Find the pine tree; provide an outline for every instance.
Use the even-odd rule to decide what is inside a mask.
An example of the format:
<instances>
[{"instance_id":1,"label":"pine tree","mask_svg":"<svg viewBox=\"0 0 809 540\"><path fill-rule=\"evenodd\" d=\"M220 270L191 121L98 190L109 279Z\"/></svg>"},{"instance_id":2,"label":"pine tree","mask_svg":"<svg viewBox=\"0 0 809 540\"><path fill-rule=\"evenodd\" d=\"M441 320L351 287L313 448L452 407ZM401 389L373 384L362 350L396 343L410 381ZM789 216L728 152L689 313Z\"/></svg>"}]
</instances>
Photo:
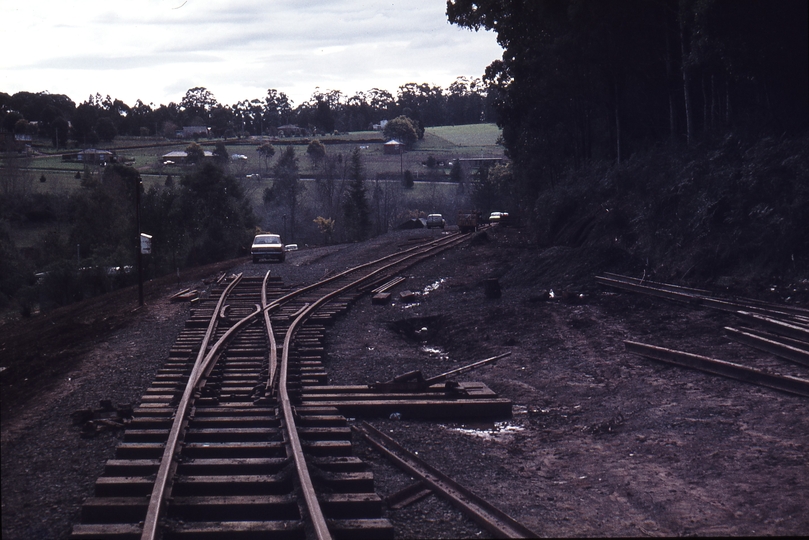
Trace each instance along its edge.
<instances>
[{"instance_id":1,"label":"pine tree","mask_svg":"<svg viewBox=\"0 0 809 540\"><path fill-rule=\"evenodd\" d=\"M349 171L348 177L349 181L346 196L343 202L344 221L346 229L346 235L349 240L362 240L366 238L371 227L370 208L366 195L366 188L364 184L364 171L359 147L355 148L350 155L348 167Z\"/></svg>"}]
</instances>

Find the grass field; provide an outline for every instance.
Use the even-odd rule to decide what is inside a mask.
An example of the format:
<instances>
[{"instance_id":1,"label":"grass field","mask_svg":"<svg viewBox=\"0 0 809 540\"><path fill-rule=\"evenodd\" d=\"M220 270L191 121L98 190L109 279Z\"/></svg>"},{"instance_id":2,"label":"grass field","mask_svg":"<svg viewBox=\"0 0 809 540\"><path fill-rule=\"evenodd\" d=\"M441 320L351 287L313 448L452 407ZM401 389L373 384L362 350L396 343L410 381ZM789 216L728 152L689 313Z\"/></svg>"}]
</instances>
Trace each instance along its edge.
<instances>
[{"instance_id":1,"label":"grass field","mask_svg":"<svg viewBox=\"0 0 809 540\"><path fill-rule=\"evenodd\" d=\"M502 131L494 124L474 124L476 125L444 126L429 128L424 131L435 137L445 140L448 144L460 147L491 147L496 145Z\"/></svg>"},{"instance_id":2,"label":"grass field","mask_svg":"<svg viewBox=\"0 0 809 540\"><path fill-rule=\"evenodd\" d=\"M378 132L359 132L319 138L326 146L327 154L347 156L358 145L362 151L367 179L401 179L403 171L410 170L417 180L445 180L449 170L449 160L460 157L500 157L504 155L503 147L496 144L501 131L493 124L471 125L426 128L424 137L413 149L400 155L385 155L383 149L384 137ZM160 181L154 176L166 177L169 173L178 178L187 171L181 164L165 165L162 156L171 151L182 151L188 146L189 141L171 141L149 138L119 138L112 144L98 146L117 151L120 156L131 159L133 166L141 172L147 185ZM34 182L33 190L62 193L79 187L80 183L74 176L85 169L82 164L64 162L61 158L62 152L37 155L27 163L31 175L38 179L44 174L46 183ZM268 172L257 151L259 142L244 140L226 142L229 155L240 154L246 156L247 160L230 162L230 172L238 177L256 174L268 176ZM309 139L291 138L275 142L276 154L269 162L270 169L285 146L291 143L299 159L300 172L303 179L317 176L315 165L305 154ZM430 156L444 163L441 167L429 171L425 164ZM214 141L202 140L205 150L213 150Z\"/></svg>"}]
</instances>

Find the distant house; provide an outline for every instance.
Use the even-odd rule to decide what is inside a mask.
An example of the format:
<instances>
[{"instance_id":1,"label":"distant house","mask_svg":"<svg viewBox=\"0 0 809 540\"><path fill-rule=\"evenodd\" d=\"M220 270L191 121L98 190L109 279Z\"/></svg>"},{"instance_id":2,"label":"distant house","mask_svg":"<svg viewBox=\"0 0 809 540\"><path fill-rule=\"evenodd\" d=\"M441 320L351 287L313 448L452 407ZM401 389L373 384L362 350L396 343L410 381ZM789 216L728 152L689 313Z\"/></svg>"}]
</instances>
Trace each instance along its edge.
<instances>
[{"instance_id":1,"label":"distant house","mask_svg":"<svg viewBox=\"0 0 809 540\"><path fill-rule=\"evenodd\" d=\"M62 155L62 160L68 162L77 162L104 166L108 164L117 162L117 157L115 153L111 151L95 149L86 149L79 152L75 152Z\"/></svg>"},{"instance_id":2,"label":"distant house","mask_svg":"<svg viewBox=\"0 0 809 540\"><path fill-rule=\"evenodd\" d=\"M277 132L279 137L302 136L304 133L304 129L296 125L288 124L277 127Z\"/></svg>"},{"instance_id":3,"label":"distant house","mask_svg":"<svg viewBox=\"0 0 809 540\"><path fill-rule=\"evenodd\" d=\"M184 126L181 130L177 130L175 134L179 138L188 139L204 137L209 138L210 136L210 127L202 126Z\"/></svg>"},{"instance_id":4,"label":"distant house","mask_svg":"<svg viewBox=\"0 0 809 540\"><path fill-rule=\"evenodd\" d=\"M383 144L384 154L392 155L401 154L404 149L404 144L397 140L393 139Z\"/></svg>"},{"instance_id":5,"label":"distant house","mask_svg":"<svg viewBox=\"0 0 809 540\"><path fill-rule=\"evenodd\" d=\"M383 131L385 128L388 122L388 120L381 120L380 123L376 124L372 124L371 127L373 131Z\"/></svg>"},{"instance_id":6,"label":"distant house","mask_svg":"<svg viewBox=\"0 0 809 540\"><path fill-rule=\"evenodd\" d=\"M9 151L24 152L30 154L32 151L32 137L29 135L19 134L15 134L0 132L0 150L5 151Z\"/></svg>"},{"instance_id":7,"label":"distant house","mask_svg":"<svg viewBox=\"0 0 809 540\"><path fill-rule=\"evenodd\" d=\"M167 153L162 156L163 163L166 165L175 164L187 164L187 153L184 151L173 151ZM213 153L209 151L204 151L204 158L213 158Z\"/></svg>"}]
</instances>

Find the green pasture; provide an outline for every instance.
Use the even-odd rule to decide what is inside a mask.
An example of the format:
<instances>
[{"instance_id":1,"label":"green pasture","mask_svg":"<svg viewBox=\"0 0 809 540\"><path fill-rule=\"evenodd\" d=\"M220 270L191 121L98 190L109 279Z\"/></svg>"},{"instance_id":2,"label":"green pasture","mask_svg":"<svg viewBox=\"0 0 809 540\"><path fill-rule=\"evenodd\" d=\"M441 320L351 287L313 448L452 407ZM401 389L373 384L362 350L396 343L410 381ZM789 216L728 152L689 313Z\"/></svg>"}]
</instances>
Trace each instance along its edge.
<instances>
[{"instance_id":1,"label":"green pasture","mask_svg":"<svg viewBox=\"0 0 809 540\"><path fill-rule=\"evenodd\" d=\"M399 155L385 155L383 147L385 140L380 132L359 132L319 137L329 155L341 154L346 158L357 146L361 149L367 179L401 179L404 171L410 170L416 180L445 180L450 170L449 161L459 157L499 157L504 155L503 147L496 144L501 131L493 124L462 125L426 128L423 140L418 141L414 148ZM117 138L112 144L98 145L99 148L114 150L141 172L147 185L158 182L170 174L177 180L188 170L181 164L165 164L162 156L171 151L183 151L190 141L169 141L152 138ZM276 160L287 145L292 145L299 159L301 178L315 178L323 175L318 166L305 154L310 138L288 138L273 142L277 152L269 162L269 171L257 151L262 141L245 139L225 141L229 155L239 154L246 156L247 160L232 160L228 166L230 173L238 177L258 174L264 177L269 176ZM75 175L84 171L84 165L62 161L61 155L67 151L46 153L26 160L24 166L37 181L44 174L46 182L33 182L32 190L62 193L77 188L80 184ZM430 156L444 165L431 169L425 166ZM214 149L215 141L203 140L199 142L208 152Z\"/></svg>"},{"instance_id":2,"label":"green pasture","mask_svg":"<svg viewBox=\"0 0 809 540\"><path fill-rule=\"evenodd\" d=\"M459 147L467 147L486 148L496 146L499 138L501 134L501 130L494 124L475 124L471 125L451 126L442 126L425 129L425 137L428 134L435 138L442 139L449 145L453 145Z\"/></svg>"}]
</instances>

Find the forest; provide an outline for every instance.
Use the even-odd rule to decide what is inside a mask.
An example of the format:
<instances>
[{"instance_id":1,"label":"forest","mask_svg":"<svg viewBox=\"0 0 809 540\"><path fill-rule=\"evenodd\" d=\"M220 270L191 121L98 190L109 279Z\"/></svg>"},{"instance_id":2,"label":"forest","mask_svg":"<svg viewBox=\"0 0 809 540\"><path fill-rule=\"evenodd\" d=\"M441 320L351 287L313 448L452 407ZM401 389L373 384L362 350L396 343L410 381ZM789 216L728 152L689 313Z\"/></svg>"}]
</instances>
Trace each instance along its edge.
<instances>
[{"instance_id":1,"label":"forest","mask_svg":"<svg viewBox=\"0 0 809 540\"><path fill-rule=\"evenodd\" d=\"M493 88L494 106L512 168L511 177L501 184L501 196L511 197L511 208L527 216L540 245L589 249L594 263L618 257L630 259L639 275L655 275L661 279L761 286L774 283L806 283L809 266L809 75L808 2L801 0L628 0L614 3L590 0L448 0L447 13L450 22L474 30L495 30L504 55L487 68L483 82Z\"/></svg>"},{"instance_id":2,"label":"forest","mask_svg":"<svg viewBox=\"0 0 809 540\"><path fill-rule=\"evenodd\" d=\"M426 83L408 83L399 87L396 97L386 90L375 89L346 96L338 90L315 91L309 100L296 106L283 92L270 88L262 98L244 99L232 105L220 104L209 90L203 87L190 88L179 103L156 106L138 101L132 106L109 96L94 95L77 106L69 97L57 94L22 92L11 95L0 92L0 126L7 133L27 134L50 140L54 147L63 148L70 146L85 147L112 140L117 136L162 136L173 138L177 130L187 126L207 126L214 138L228 138L268 135L276 136L280 126L294 125L312 134L371 130L374 124L405 115L421 128L432 126L470 124L495 121L492 105L494 98L480 80L459 77L446 89Z\"/></svg>"},{"instance_id":3,"label":"forest","mask_svg":"<svg viewBox=\"0 0 809 540\"><path fill-rule=\"evenodd\" d=\"M785 0L769 3L751 0L629 0L618 2L584 0L494 1L449 0L447 10L450 22L469 28L494 30L504 50L503 58L489 65L483 81L499 90L492 93L506 144L526 190L534 193L563 170L597 160L625 161L635 153L662 143L679 144L689 147L721 138L729 132L778 135L805 131L809 117L809 84L807 80L807 2L800 0Z\"/></svg>"}]
</instances>

